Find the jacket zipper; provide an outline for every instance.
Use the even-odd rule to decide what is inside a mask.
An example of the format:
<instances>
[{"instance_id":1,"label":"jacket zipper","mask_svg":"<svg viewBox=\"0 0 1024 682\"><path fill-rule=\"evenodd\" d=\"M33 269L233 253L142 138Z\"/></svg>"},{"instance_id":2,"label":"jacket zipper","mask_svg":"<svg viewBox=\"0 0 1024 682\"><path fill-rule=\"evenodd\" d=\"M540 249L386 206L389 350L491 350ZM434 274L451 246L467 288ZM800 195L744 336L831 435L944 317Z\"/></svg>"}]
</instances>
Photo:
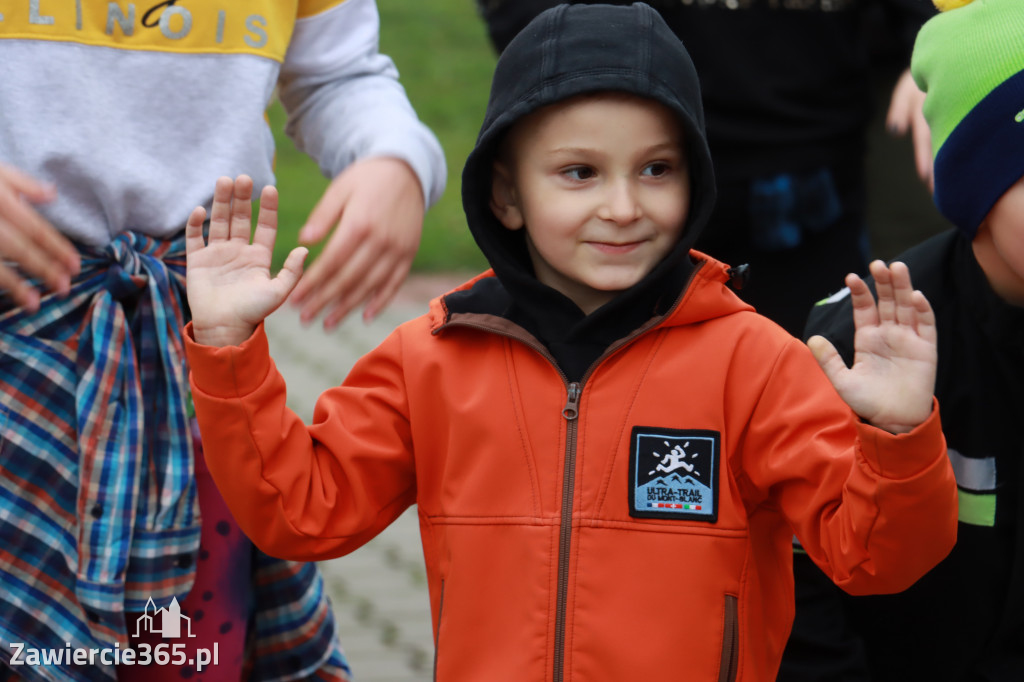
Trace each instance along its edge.
<instances>
[{"instance_id":1,"label":"jacket zipper","mask_svg":"<svg viewBox=\"0 0 1024 682\"><path fill-rule=\"evenodd\" d=\"M562 682L564 671L565 639L565 626L567 606L574 492L578 417L581 383L573 382L568 385L567 401L561 413L567 424L566 440L564 456L563 492L561 511L556 608L553 678L554 682Z\"/></svg>"},{"instance_id":2,"label":"jacket zipper","mask_svg":"<svg viewBox=\"0 0 1024 682\"><path fill-rule=\"evenodd\" d=\"M719 682L735 682L738 673L739 641L738 606L738 597L731 595L725 595L725 610L722 651L719 676Z\"/></svg>"}]
</instances>

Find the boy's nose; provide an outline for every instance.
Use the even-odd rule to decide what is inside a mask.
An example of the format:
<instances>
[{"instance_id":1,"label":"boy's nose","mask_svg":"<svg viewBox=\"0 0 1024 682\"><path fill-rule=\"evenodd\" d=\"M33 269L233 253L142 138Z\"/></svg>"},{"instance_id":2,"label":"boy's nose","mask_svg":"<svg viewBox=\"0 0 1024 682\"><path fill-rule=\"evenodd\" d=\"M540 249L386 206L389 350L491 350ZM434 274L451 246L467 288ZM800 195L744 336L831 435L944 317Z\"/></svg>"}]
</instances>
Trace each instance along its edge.
<instances>
[{"instance_id":1,"label":"boy's nose","mask_svg":"<svg viewBox=\"0 0 1024 682\"><path fill-rule=\"evenodd\" d=\"M640 218L642 214L641 206L635 194L635 189L630 182L623 180L609 184L601 207L598 212L598 217L622 225L630 224Z\"/></svg>"}]
</instances>

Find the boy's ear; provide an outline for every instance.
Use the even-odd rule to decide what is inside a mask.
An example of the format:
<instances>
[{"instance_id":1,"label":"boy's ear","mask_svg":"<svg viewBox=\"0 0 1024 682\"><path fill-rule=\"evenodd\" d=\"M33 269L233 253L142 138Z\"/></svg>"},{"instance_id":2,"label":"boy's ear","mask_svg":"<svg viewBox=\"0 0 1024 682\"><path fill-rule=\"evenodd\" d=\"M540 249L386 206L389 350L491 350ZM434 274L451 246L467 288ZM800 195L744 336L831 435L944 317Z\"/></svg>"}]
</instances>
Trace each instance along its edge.
<instances>
[{"instance_id":1,"label":"boy's ear","mask_svg":"<svg viewBox=\"0 0 1024 682\"><path fill-rule=\"evenodd\" d=\"M524 225L523 215L518 203L515 187L509 167L503 162L495 161L492 170L492 187L490 203L491 210L506 229L515 230L521 229Z\"/></svg>"}]
</instances>

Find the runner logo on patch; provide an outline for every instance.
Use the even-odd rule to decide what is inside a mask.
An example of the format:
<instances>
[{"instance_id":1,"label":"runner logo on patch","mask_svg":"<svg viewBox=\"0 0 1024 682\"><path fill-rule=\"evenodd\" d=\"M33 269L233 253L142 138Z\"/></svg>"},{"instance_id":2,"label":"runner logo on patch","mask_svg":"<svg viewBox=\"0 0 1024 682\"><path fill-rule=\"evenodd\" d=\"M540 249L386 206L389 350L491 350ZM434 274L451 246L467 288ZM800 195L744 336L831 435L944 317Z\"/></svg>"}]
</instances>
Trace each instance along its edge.
<instances>
[{"instance_id":1,"label":"runner logo on patch","mask_svg":"<svg viewBox=\"0 0 1024 682\"><path fill-rule=\"evenodd\" d=\"M712 522L717 520L719 453L719 432L705 430L679 430L639 426L633 428L631 442L629 495L630 515L634 517L702 520Z\"/></svg>"}]
</instances>

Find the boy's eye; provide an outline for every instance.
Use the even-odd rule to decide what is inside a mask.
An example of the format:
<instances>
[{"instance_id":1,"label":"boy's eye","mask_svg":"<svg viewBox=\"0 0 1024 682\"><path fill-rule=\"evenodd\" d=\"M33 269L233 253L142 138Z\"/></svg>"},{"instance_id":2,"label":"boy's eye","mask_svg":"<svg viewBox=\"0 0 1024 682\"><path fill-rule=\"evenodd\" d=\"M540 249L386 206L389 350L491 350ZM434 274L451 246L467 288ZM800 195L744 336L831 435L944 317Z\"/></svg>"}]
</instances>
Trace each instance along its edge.
<instances>
[{"instance_id":1,"label":"boy's eye","mask_svg":"<svg viewBox=\"0 0 1024 682\"><path fill-rule=\"evenodd\" d=\"M666 162L657 162L646 165L642 171L643 176L644 175L655 177L659 177L669 172L672 168Z\"/></svg>"},{"instance_id":2,"label":"boy's eye","mask_svg":"<svg viewBox=\"0 0 1024 682\"><path fill-rule=\"evenodd\" d=\"M582 166L568 168L563 170L562 174L573 180L582 181L594 177L595 171L591 168Z\"/></svg>"}]
</instances>

